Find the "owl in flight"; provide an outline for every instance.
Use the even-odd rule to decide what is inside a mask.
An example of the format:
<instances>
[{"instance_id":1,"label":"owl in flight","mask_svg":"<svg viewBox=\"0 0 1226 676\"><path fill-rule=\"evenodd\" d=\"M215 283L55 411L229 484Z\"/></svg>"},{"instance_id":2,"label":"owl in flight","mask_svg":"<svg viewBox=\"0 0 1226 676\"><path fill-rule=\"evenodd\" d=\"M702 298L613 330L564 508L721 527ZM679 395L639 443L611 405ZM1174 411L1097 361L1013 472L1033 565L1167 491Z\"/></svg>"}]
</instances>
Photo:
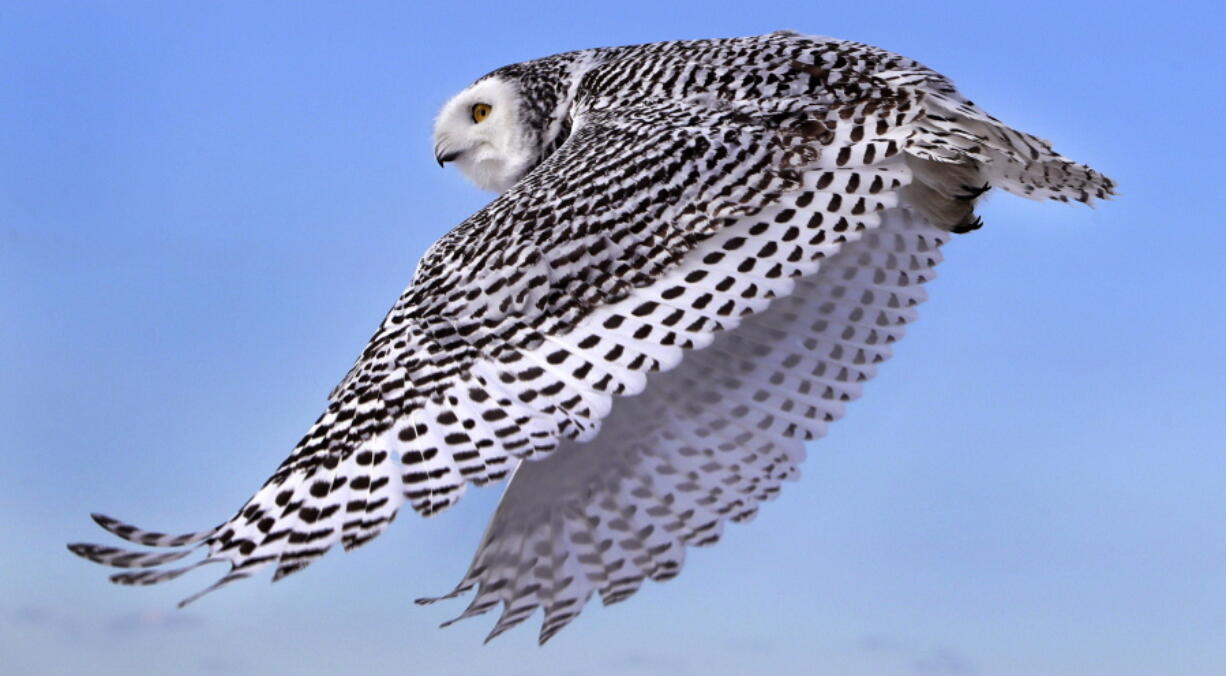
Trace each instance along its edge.
<instances>
[{"instance_id":1,"label":"owl in flight","mask_svg":"<svg viewBox=\"0 0 1226 676\"><path fill-rule=\"evenodd\" d=\"M503 67L477 80L443 107L434 127L434 154L498 197L429 247L411 280L303 439L248 502L218 527L179 536L146 531L99 514L93 519L117 536L161 552L76 543L68 547L83 558L125 569L110 580L135 586L165 582L206 563L227 563L229 571L200 595L272 566L274 580L302 569L338 543L350 550L381 534L405 503L425 517L457 503L467 486L512 478L465 575L445 599L476 590L461 619L502 606L490 638L542 610L542 643L575 618L595 591L607 605L629 597L649 578L660 582L679 574L687 546L715 543L726 521L747 521L797 473L808 440L820 437L888 357L921 303L950 234L977 230L976 201L992 187L1033 199L1088 203L1112 195L1113 181L1054 152L1049 142L1005 126L958 93L949 80L910 59L864 44L783 32L754 37L671 42L576 51ZM205 557L189 566L165 567L199 548Z\"/></svg>"}]
</instances>

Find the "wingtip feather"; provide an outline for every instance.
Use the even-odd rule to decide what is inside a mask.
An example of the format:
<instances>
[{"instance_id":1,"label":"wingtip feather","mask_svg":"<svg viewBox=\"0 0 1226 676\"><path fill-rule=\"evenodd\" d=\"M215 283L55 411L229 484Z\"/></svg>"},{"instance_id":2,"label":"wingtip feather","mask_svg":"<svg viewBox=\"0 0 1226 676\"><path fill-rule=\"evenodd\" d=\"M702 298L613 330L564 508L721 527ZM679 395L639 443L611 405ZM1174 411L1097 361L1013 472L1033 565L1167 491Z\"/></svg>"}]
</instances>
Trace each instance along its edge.
<instances>
[{"instance_id":1,"label":"wingtip feather","mask_svg":"<svg viewBox=\"0 0 1226 676\"><path fill-rule=\"evenodd\" d=\"M120 568L151 568L178 560L191 553L191 549L178 550L167 552L145 552L126 550L114 547L87 543L73 543L66 545L69 551L78 556L98 564Z\"/></svg>"},{"instance_id":2,"label":"wingtip feather","mask_svg":"<svg viewBox=\"0 0 1226 676\"><path fill-rule=\"evenodd\" d=\"M197 532L174 535L144 530L109 516L96 512L89 515L97 524L109 532L127 541L151 547L179 547L203 541L217 532L217 528Z\"/></svg>"}]
</instances>

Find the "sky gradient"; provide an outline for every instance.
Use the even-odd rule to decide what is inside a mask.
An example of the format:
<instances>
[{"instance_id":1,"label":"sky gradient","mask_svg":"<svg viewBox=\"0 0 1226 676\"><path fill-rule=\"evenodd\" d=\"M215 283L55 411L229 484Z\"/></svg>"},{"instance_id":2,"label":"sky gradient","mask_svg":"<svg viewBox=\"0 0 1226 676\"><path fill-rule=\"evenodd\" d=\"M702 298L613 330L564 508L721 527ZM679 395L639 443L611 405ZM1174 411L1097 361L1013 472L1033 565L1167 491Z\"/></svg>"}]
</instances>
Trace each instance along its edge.
<instances>
[{"instance_id":1,"label":"sky gradient","mask_svg":"<svg viewBox=\"0 0 1226 676\"><path fill-rule=\"evenodd\" d=\"M707 2L529 3L23 2L0 2L0 423L5 431L0 486L0 671L6 674L588 674L618 676L779 673L843 676L1218 676L1226 670L1226 451L1224 228L1218 167L1226 100L1217 3L1184 3L1173 9L1130 2L926 3ZM749 526L730 526L718 547L690 552L682 575L607 610L594 603L544 649L536 648L536 619L482 647L493 616L435 629L466 603L417 608L412 599L449 590L464 570L501 489L478 489L441 516L423 521L408 511L380 538L352 554L333 553L277 585L248 580L178 612L175 602L211 582L219 567L150 589L120 588L62 548L67 541L116 542L87 519L94 510L170 533L201 529L223 520L257 488L312 422L431 242L490 199L452 170L439 171L430 153L429 126L439 105L478 76L503 64L588 46L762 33L783 28L870 42L917 59L949 76L985 110L1117 180L1120 197L1090 210L993 195L982 208L986 228L951 243L918 321L848 416L811 447L803 476Z\"/></svg>"}]
</instances>

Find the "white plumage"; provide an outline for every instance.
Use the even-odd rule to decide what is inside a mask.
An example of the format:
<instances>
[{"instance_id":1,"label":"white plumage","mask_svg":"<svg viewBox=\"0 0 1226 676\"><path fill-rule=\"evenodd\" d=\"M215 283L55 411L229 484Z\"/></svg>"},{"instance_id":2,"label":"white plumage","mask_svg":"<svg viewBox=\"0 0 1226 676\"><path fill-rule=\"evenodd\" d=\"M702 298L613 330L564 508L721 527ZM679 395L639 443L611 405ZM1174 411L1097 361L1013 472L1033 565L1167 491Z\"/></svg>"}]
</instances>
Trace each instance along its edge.
<instances>
[{"instance_id":1,"label":"white plumage","mask_svg":"<svg viewBox=\"0 0 1226 676\"><path fill-rule=\"evenodd\" d=\"M121 584L150 584L169 580L205 562L227 562L232 569L206 592L272 565L275 579L303 568L338 542L351 549L380 534L405 502L427 516L458 501L466 486L514 476L464 578L445 599L476 588L463 618L503 606L491 638L542 609L542 642L575 617L594 592L608 604L630 596L645 579L665 580L680 572L685 546L714 543L727 520L746 521L796 473L808 440L820 437L874 374L912 319L949 235L977 229L974 201L992 186L1031 198L1087 202L1111 195L1112 181L1053 152L1049 143L1006 127L958 94L948 80L913 61L866 45L784 32L764 36L583 50L502 68L479 80L443 107L435 125L435 155L500 196L435 244L311 430L259 491L230 519L214 529L177 536L148 532L96 514L98 523L124 539L155 547L200 546L206 558L185 568L161 568L193 551L133 552L96 545L69 545L73 552L100 563L136 570L111 577Z\"/></svg>"}]
</instances>

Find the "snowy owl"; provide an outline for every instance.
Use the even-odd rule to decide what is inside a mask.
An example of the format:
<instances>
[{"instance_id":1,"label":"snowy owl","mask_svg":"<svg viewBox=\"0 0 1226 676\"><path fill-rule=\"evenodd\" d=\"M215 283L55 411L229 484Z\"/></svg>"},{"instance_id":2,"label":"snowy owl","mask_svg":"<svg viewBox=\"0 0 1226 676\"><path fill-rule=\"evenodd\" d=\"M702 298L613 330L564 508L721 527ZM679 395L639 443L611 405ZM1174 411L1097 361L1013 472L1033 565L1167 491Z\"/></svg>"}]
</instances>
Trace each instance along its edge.
<instances>
[{"instance_id":1,"label":"snowy owl","mask_svg":"<svg viewBox=\"0 0 1226 676\"><path fill-rule=\"evenodd\" d=\"M314 425L253 497L219 527L169 536L95 514L99 525L131 543L173 550L128 551L101 545L69 545L82 558L130 570L110 577L122 585L163 583L205 563L228 562L229 571L202 594L272 566L275 580L303 568L338 543L350 550L381 534L405 503L426 517L457 503L467 486L512 478L466 573L446 599L476 590L461 619L501 607L491 638L542 610L541 642L575 618L595 591L606 604L626 599L647 579L666 580L679 573L687 546L715 543L727 521L747 521L796 474L808 441L821 436L878 369L915 315L948 238L979 228L975 201L992 187L1033 199L1088 203L1112 195L1113 181L1056 153L1048 142L1005 126L960 95L948 79L911 60L865 44L782 32L762 36L585 49L503 67L479 79L443 106L434 128L434 153L439 164L452 163L478 186L501 194L433 245ZM205 558L188 566L163 568L200 548Z\"/></svg>"}]
</instances>

